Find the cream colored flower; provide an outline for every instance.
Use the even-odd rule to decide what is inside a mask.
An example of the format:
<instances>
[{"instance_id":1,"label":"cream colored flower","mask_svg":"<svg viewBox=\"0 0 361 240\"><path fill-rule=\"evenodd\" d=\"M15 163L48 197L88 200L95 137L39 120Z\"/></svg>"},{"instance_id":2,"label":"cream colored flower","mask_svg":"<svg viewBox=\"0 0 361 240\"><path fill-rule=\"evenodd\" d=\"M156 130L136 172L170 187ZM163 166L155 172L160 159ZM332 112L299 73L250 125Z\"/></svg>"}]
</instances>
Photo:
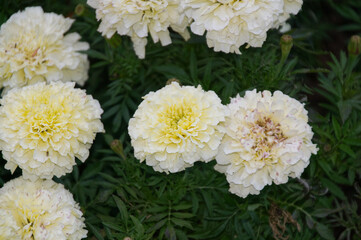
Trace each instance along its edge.
<instances>
[{"instance_id":1,"label":"cream colored flower","mask_svg":"<svg viewBox=\"0 0 361 240\"><path fill-rule=\"evenodd\" d=\"M139 106L133 117L130 121L128 130L131 138L131 143L134 148L135 157L142 161L146 160L147 165L152 166L156 171L170 173L179 172L192 165L197 161L203 161L207 162L215 158L223 134L219 130L219 123L225 120L225 115L228 113L226 107L221 104L221 101L213 91L206 92L200 87L185 86L181 87L178 83L174 82L155 92L151 92L147 95L143 97L143 101Z\"/></svg>"},{"instance_id":2,"label":"cream colored flower","mask_svg":"<svg viewBox=\"0 0 361 240\"><path fill-rule=\"evenodd\" d=\"M84 219L78 205L74 200L72 194L61 185L51 180L38 180L34 182L24 180L21 176L5 184L0 190L0 239L13 240L76 240L84 238L88 235L85 229Z\"/></svg>"},{"instance_id":3,"label":"cream colored flower","mask_svg":"<svg viewBox=\"0 0 361 240\"><path fill-rule=\"evenodd\" d=\"M170 27L175 31L182 35L187 41L190 35L186 29L190 21L186 17L179 3L180 0L125 0L88 0L87 3L92 7L96 9L96 15L98 20L102 20L98 30L109 39L116 31L121 35L126 35L131 37L136 54L140 58L145 58L145 47L147 43L148 32L155 43L160 41L163 46L170 44L171 40L168 29Z\"/></svg>"},{"instance_id":4,"label":"cream colored flower","mask_svg":"<svg viewBox=\"0 0 361 240\"><path fill-rule=\"evenodd\" d=\"M239 47L245 45L255 47L261 47L267 36L267 31L272 28L277 28L285 23L288 18L290 13L295 14L298 12L302 4L302 0L250 0L246 1L230 0L184 0L183 5L186 15L193 20L191 27L192 32L199 35L203 35L207 31L206 36L208 46L214 48L215 51L221 51L226 53L230 52L240 54Z\"/></svg>"},{"instance_id":5,"label":"cream colored flower","mask_svg":"<svg viewBox=\"0 0 361 240\"><path fill-rule=\"evenodd\" d=\"M279 91L274 92L273 96L269 91L258 92L254 91L247 91L244 98L239 97L233 98L228 106L230 112L230 116L223 125L225 134L216 157L217 164L215 169L226 174L227 180L230 184L230 191L235 194L241 197L245 197L249 194L258 194L266 185L287 183L289 177L299 177L308 165L311 153L316 154L317 150L316 145L311 142L313 134L311 128L308 124L308 119L307 112L304 108L303 104Z\"/></svg>"},{"instance_id":6,"label":"cream colored flower","mask_svg":"<svg viewBox=\"0 0 361 240\"><path fill-rule=\"evenodd\" d=\"M276 19L275 20L273 28L277 28L281 27L280 32L283 33L288 31L292 28L291 27L288 23L285 22L290 18L290 14L296 15L300 10L302 6L303 2L303 0L284 0L284 2L283 13Z\"/></svg>"},{"instance_id":7,"label":"cream colored flower","mask_svg":"<svg viewBox=\"0 0 361 240\"><path fill-rule=\"evenodd\" d=\"M24 11L16 13L10 17L8 21L1 26L0 33L0 87L5 87L5 91L15 87L19 87L38 82L69 81L74 81L82 86L87 79L88 75L89 62L86 55L78 52L89 48L88 44L84 42L79 42L80 35L76 33L63 34L68 31L74 20L69 19L53 13L44 13L41 7L28 7Z\"/></svg>"},{"instance_id":8,"label":"cream colored flower","mask_svg":"<svg viewBox=\"0 0 361 240\"><path fill-rule=\"evenodd\" d=\"M18 89L12 89L1 99L0 116L0 148L7 163L5 167L13 172L18 166L23 170L24 177L33 179L37 176L44 178L52 178L54 175L58 177L70 172L75 164L75 157L84 162L87 158L89 154L89 150L97 132L103 132L103 126L100 120L100 115L103 112L97 100L95 100L83 90L74 88L74 83L69 82L65 83L59 82L55 82L48 85L44 83L39 83Z\"/></svg>"}]
</instances>

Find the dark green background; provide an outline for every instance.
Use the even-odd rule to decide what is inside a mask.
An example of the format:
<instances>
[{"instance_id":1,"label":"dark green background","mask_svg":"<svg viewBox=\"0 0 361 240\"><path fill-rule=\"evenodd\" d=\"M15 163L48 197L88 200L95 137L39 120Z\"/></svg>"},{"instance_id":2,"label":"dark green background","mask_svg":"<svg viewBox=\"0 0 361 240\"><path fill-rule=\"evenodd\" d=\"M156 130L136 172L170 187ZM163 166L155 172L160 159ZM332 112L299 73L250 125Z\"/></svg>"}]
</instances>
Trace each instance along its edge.
<instances>
[{"instance_id":1,"label":"dark green background","mask_svg":"<svg viewBox=\"0 0 361 240\"><path fill-rule=\"evenodd\" d=\"M107 134L99 134L92 148L90 157L86 162L75 167L73 172L55 181L63 183L71 191L83 210L90 239L122 239L127 236L135 240L152 239L274 239L271 226L286 221L283 236L293 240L324 239L361 239L361 149L361 90L360 57L348 56L347 45L352 34L361 34L361 1L355 0L334 1L328 0L305 0L301 13L290 19L294 46L285 64L280 64L281 54L279 43L281 34L274 30L270 31L262 48L241 49L242 55L216 53L205 45L205 37L194 36L186 43L179 35L172 33L173 44L165 47L149 42L146 49L146 60L139 60L134 54L130 40L126 37L115 36L109 40L104 39L96 30L98 25L93 9L85 5L85 1L23 0L0 0L0 23L5 22L12 14L29 6L41 6L47 11L65 15L77 19L71 30L79 32L92 48L87 53L91 62L90 77L85 87L87 91L100 101L104 110L103 119ZM163 87L168 79L176 77L185 85L202 85L203 89L215 91L225 104L239 92L242 97L245 90L280 90L304 103L309 112L310 122L315 133L313 140L319 147L319 151L303 174L301 180L291 179L287 184L266 186L260 194L243 199L229 193L226 177L213 170L214 163L197 163L194 167L180 173L167 175L155 172L134 158L127 133L127 124L145 93ZM0 185L22 173L18 170L13 176L3 168L5 161L0 159ZM120 139L125 149L118 155L109 147L114 139ZM80 17L73 12L77 4L84 4L85 10ZM290 221L291 214L295 221Z\"/></svg>"}]
</instances>

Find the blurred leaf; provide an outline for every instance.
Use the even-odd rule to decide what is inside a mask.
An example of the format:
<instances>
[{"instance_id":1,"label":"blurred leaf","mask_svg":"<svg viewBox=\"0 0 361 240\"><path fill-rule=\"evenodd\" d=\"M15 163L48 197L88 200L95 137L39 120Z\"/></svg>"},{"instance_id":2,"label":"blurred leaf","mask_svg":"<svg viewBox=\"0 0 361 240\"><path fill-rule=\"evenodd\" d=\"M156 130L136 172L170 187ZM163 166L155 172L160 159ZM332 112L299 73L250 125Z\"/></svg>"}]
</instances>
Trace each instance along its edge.
<instances>
[{"instance_id":1,"label":"blurred leaf","mask_svg":"<svg viewBox=\"0 0 361 240\"><path fill-rule=\"evenodd\" d=\"M330 192L334 194L338 197L343 200L346 200L346 197L343 192L338 186L328 179L324 178L321 178L321 181L325 187L326 186L330 191Z\"/></svg>"}]
</instances>

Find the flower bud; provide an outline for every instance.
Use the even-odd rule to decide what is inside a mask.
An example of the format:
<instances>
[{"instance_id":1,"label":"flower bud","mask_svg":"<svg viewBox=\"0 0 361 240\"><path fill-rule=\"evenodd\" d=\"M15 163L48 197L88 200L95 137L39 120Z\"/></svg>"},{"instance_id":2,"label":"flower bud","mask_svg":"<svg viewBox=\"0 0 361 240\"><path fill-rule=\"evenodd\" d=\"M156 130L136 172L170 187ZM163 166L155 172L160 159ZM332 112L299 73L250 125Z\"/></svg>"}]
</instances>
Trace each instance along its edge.
<instances>
[{"instance_id":1,"label":"flower bud","mask_svg":"<svg viewBox=\"0 0 361 240\"><path fill-rule=\"evenodd\" d=\"M115 139L112 141L110 146L113 151L124 159L125 159L124 150L123 151L123 146L120 140L116 139Z\"/></svg>"},{"instance_id":2,"label":"flower bud","mask_svg":"<svg viewBox=\"0 0 361 240\"><path fill-rule=\"evenodd\" d=\"M170 78L172 79L167 80L166 85L169 85L173 83L174 82L176 82L180 84L181 85L180 81L179 80L175 78Z\"/></svg>"},{"instance_id":3,"label":"flower bud","mask_svg":"<svg viewBox=\"0 0 361 240\"><path fill-rule=\"evenodd\" d=\"M350 40L350 41L348 45L348 51L349 55L351 55L358 56L361 52L361 37L357 35L353 35Z\"/></svg>"},{"instance_id":4,"label":"flower bud","mask_svg":"<svg viewBox=\"0 0 361 240\"><path fill-rule=\"evenodd\" d=\"M291 35L288 35L286 34L282 36L280 42L281 47L282 55L281 61L285 61L287 58L293 46L293 39Z\"/></svg>"},{"instance_id":5,"label":"flower bud","mask_svg":"<svg viewBox=\"0 0 361 240\"><path fill-rule=\"evenodd\" d=\"M78 4L75 8L75 10L74 11L77 16L79 16L83 15L84 11L85 11L85 8L84 4Z\"/></svg>"}]
</instances>

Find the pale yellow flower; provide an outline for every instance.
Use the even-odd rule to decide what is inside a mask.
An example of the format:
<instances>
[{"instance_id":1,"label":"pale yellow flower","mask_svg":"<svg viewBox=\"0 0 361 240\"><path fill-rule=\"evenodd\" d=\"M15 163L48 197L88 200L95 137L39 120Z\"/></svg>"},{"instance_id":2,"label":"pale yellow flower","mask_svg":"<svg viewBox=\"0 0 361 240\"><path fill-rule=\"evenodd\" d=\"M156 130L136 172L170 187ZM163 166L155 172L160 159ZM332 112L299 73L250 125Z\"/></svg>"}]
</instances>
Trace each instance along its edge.
<instances>
[{"instance_id":1,"label":"pale yellow flower","mask_svg":"<svg viewBox=\"0 0 361 240\"><path fill-rule=\"evenodd\" d=\"M13 240L77 240L87 237L87 231L85 228L84 219L78 205L74 200L72 194L61 185L51 180L38 180L34 182L25 180L21 177L6 183L0 190L0 239Z\"/></svg>"},{"instance_id":2,"label":"pale yellow flower","mask_svg":"<svg viewBox=\"0 0 361 240\"><path fill-rule=\"evenodd\" d=\"M197 161L203 161L207 162L215 158L223 134L219 130L219 123L225 120L225 115L228 113L226 107L222 105L221 101L213 91L206 92L200 87L185 86L181 87L178 83L175 82L155 92L151 92L143 97L143 101L139 106L133 117L129 122L129 126L128 131L131 138L131 143L134 148L135 157L142 161L146 160L146 164L153 167L155 171L170 173L179 172L192 165Z\"/></svg>"},{"instance_id":3,"label":"pale yellow flower","mask_svg":"<svg viewBox=\"0 0 361 240\"><path fill-rule=\"evenodd\" d=\"M303 104L277 90L273 95L268 91L258 92L254 91L247 91L244 98L239 97L233 98L228 106L230 112L230 116L226 118L226 122L222 125L225 134L216 157L217 164L215 168L219 171L226 174L227 179L230 184L230 191L235 194L241 197L245 197L249 194L258 194L266 185L287 183L289 177L299 177L308 165L311 154L316 154L317 150L316 145L311 142L313 134L311 127L307 124L308 120L307 112L304 108Z\"/></svg>"},{"instance_id":4,"label":"pale yellow flower","mask_svg":"<svg viewBox=\"0 0 361 240\"><path fill-rule=\"evenodd\" d=\"M95 100L83 90L74 88L74 83L69 82L65 83L59 82L55 82L49 84L39 83L18 89L12 89L1 99L0 116L0 148L7 163L5 167L13 172L18 166L23 170L24 177L33 179L37 176L43 178L52 178L54 175L58 177L70 172L75 164L75 157L84 162L87 158L89 154L89 150L97 132L103 132L103 126L100 120L100 116L103 111L100 106L97 100Z\"/></svg>"},{"instance_id":5,"label":"pale yellow flower","mask_svg":"<svg viewBox=\"0 0 361 240\"><path fill-rule=\"evenodd\" d=\"M228 52L240 54L239 47L245 45L255 47L261 47L267 36L267 31L273 28L277 28L281 25L283 26L291 14L296 14L300 9L302 4L302 0L252 0L248 1L230 0L184 0L182 4L186 14L193 21L190 26L193 33L202 35L206 32L207 45L217 51Z\"/></svg>"},{"instance_id":6,"label":"pale yellow flower","mask_svg":"<svg viewBox=\"0 0 361 240\"><path fill-rule=\"evenodd\" d=\"M283 13L276 19L275 19L273 28L277 28L281 27L279 31L282 33L289 31L291 28L290 24L286 23L286 22L290 17L291 14L296 15L300 10L302 6L303 2L303 0L284 0L284 2Z\"/></svg>"},{"instance_id":7,"label":"pale yellow flower","mask_svg":"<svg viewBox=\"0 0 361 240\"><path fill-rule=\"evenodd\" d=\"M98 30L109 39L116 31L120 35L126 35L131 37L136 54L140 58L145 58L145 47L147 43L147 37L149 33L155 43L160 41L163 46L170 44L171 40L168 29L169 27L183 36L186 40L190 37L187 28L189 21L185 15L182 8L179 4L180 0L102 0L88 0L87 3L92 7L96 9L96 13L97 19L102 21L101 22Z\"/></svg>"},{"instance_id":8,"label":"pale yellow flower","mask_svg":"<svg viewBox=\"0 0 361 240\"><path fill-rule=\"evenodd\" d=\"M77 33L71 33L64 35L70 28L74 20L52 13L44 13L41 7L29 7L22 11L18 12L11 16L9 20L1 26L0 33L0 87L5 87L5 91L15 87L19 87L38 82L67 81L73 81L81 85L88 79L88 73L89 63L85 54L78 52L89 48L88 43L78 41L81 36Z\"/></svg>"}]
</instances>

